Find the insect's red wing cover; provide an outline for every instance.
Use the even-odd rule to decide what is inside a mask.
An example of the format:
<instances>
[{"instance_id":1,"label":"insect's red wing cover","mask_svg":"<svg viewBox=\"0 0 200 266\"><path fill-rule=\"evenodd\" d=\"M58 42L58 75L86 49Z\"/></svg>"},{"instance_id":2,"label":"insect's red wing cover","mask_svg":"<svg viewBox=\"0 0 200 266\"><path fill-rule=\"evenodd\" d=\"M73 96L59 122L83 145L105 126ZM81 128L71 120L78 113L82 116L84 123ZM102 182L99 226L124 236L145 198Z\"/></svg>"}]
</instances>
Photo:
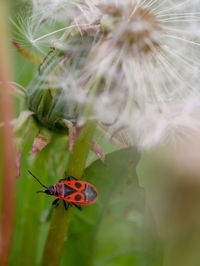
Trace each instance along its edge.
<instances>
[{"instance_id":1,"label":"insect's red wing cover","mask_svg":"<svg viewBox=\"0 0 200 266\"><path fill-rule=\"evenodd\" d=\"M62 182L66 185L64 189L65 193L66 196L62 199L78 204L76 205L89 205L94 203L97 199L97 191L95 187L89 183L88 182L80 181L64 181L66 182Z\"/></svg>"}]
</instances>

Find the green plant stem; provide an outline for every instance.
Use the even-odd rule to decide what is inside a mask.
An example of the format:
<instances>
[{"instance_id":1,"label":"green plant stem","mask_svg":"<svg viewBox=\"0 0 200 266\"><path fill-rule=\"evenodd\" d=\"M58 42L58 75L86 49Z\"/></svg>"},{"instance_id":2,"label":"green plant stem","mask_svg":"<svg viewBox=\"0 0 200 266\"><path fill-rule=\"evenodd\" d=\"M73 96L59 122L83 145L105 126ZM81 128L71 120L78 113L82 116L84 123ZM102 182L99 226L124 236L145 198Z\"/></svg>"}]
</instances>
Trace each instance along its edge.
<instances>
[{"instance_id":1,"label":"green plant stem","mask_svg":"<svg viewBox=\"0 0 200 266\"><path fill-rule=\"evenodd\" d=\"M32 266L36 264L38 242L40 229L41 225L41 218L42 212L44 208L44 202L45 198L40 196L36 192L40 187L36 181L29 175L26 168L25 174L20 178L25 178L27 181L26 187L26 191L22 192L26 200L24 210L24 216L22 228L23 231L21 241L17 241L20 246L18 253L18 261L17 265L24 266L28 265ZM51 144L50 144L38 153L35 154L35 159L31 167L31 171L37 176L42 178L42 179L45 184L47 179L48 173L48 166L49 158L51 150ZM29 239L27 242L27 235Z\"/></svg>"},{"instance_id":2,"label":"green plant stem","mask_svg":"<svg viewBox=\"0 0 200 266\"><path fill-rule=\"evenodd\" d=\"M62 203L54 210L53 216L50 227L45 246L43 254L41 266L58 266L60 263L63 248L64 244L67 234L71 217L72 212L72 208L70 208L66 212ZM91 144L95 131L97 125L97 121L88 121L82 130L81 130L79 138L76 141L74 145L74 150L72 154L70 154L68 162L66 169L67 174L74 176L80 179L83 174L85 167L86 162L90 149Z\"/></svg>"}]
</instances>

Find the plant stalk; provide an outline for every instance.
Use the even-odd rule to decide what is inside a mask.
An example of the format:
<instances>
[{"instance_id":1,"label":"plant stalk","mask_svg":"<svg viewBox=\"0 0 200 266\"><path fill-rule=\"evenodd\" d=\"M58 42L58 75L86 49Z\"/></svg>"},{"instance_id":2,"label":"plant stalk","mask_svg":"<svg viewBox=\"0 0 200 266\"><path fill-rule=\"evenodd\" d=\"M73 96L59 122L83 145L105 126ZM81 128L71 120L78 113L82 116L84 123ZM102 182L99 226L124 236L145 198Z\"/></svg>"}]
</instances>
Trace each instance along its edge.
<instances>
[{"instance_id":1,"label":"plant stalk","mask_svg":"<svg viewBox=\"0 0 200 266\"><path fill-rule=\"evenodd\" d=\"M24 191L26 199L24 210L24 216L22 228L23 231L21 241L18 241L19 248L17 265L24 266L28 265L32 266L36 265L38 243L39 235L41 224L41 218L42 212L44 208L44 197L42 197L36 193L39 187L37 182L32 178L28 178L29 174L26 169L25 175L20 178L26 178L27 182L26 189L26 195ZM51 143L41 151L35 155L35 159L30 170L38 177L42 176L42 179L45 184L48 176L48 165L51 148ZM29 241L27 241L27 236L29 237Z\"/></svg>"},{"instance_id":2,"label":"plant stalk","mask_svg":"<svg viewBox=\"0 0 200 266\"><path fill-rule=\"evenodd\" d=\"M13 139L13 131L10 122L13 118L12 101L10 93L11 89L8 82L11 78L9 61L8 44L8 9L6 1L0 1L0 119L3 123L3 126L0 130L0 135L1 139L0 143L1 163L2 164L1 171L2 181L1 185L2 189L1 212L0 237L0 265L7 265L9 257L10 246L12 237L13 229L14 212L15 192L15 156Z\"/></svg>"},{"instance_id":3,"label":"plant stalk","mask_svg":"<svg viewBox=\"0 0 200 266\"><path fill-rule=\"evenodd\" d=\"M70 207L67 212L63 206L62 202L60 202L59 206L55 209L51 223L45 246L42 259L41 266L57 266L60 264L64 243L66 239L71 217L72 213L72 208ZM81 178L83 174L85 167L86 162L90 149L91 144L95 131L97 125L97 121L88 121L85 126L81 130L80 134L74 145L74 150L72 154L70 154L66 169L66 173L77 178Z\"/></svg>"}]
</instances>

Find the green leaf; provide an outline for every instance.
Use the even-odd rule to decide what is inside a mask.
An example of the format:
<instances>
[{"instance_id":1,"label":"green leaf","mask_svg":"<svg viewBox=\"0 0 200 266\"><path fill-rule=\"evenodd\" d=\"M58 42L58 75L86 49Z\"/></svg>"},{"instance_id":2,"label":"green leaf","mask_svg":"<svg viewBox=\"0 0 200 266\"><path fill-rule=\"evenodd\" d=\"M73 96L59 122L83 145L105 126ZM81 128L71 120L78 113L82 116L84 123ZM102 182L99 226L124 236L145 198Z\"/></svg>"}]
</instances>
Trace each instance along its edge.
<instances>
[{"instance_id":1,"label":"green leaf","mask_svg":"<svg viewBox=\"0 0 200 266\"><path fill-rule=\"evenodd\" d=\"M156 252L157 244L154 238L154 233L152 229L148 227L149 223L146 223L148 217L145 211L145 203L144 192L138 183L136 171L136 167L139 160L139 156L138 152L131 149L127 149L114 152L106 156L105 164L98 160L88 167L84 174L84 179L97 187L99 199L96 204L89 206L84 206L84 211L75 210L73 215L61 265L77 265L82 266L99 265L133 265L141 266L144 265L161 265L156 263L160 260L159 253Z\"/></svg>"}]
</instances>

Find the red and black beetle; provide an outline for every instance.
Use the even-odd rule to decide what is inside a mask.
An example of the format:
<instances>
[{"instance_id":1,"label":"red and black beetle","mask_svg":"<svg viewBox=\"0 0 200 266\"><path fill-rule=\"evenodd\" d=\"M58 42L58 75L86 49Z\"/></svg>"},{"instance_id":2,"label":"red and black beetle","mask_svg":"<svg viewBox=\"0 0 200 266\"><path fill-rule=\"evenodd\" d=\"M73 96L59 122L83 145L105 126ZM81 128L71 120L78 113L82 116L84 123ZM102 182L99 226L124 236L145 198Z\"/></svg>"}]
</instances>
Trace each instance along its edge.
<instances>
[{"instance_id":1,"label":"red and black beetle","mask_svg":"<svg viewBox=\"0 0 200 266\"><path fill-rule=\"evenodd\" d=\"M52 205L54 205L61 199L63 200L64 206L66 210L68 209L69 205L73 204L75 206L80 210L82 210L82 209L79 205L89 205L94 203L97 199L97 192L96 188L92 185L90 183L78 180L72 176L68 176L64 179L60 179L59 181L60 182L53 185L48 187L42 184L39 179L28 170L29 173L39 182L41 186L45 188L45 190L43 191L39 191L37 192L42 192L53 196L57 199L53 201ZM72 181L69 179L72 178L76 180Z\"/></svg>"}]
</instances>

